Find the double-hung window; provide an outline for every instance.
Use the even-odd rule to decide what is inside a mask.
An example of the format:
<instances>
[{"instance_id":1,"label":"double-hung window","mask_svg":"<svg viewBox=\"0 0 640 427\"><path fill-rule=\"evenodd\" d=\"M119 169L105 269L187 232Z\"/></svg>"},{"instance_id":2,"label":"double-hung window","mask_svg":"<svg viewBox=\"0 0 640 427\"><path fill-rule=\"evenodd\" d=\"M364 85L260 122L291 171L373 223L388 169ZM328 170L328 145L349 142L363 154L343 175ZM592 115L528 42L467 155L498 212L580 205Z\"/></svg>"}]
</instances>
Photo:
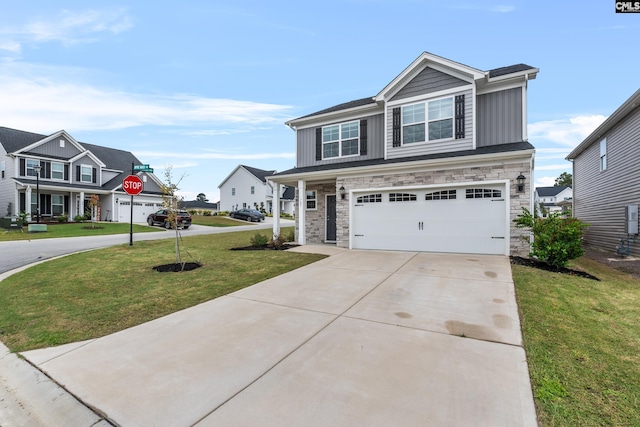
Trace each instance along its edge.
<instances>
[{"instance_id":1,"label":"double-hung window","mask_svg":"<svg viewBox=\"0 0 640 427\"><path fill-rule=\"evenodd\" d=\"M64 210L64 196L62 195L52 195L51 198L52 210L52 214L56 216L61 215L63 214Z\"/></svg>"},{"instance_id":2,"label":"double-hung window","mask_svg":"<svg viewBox=\"0 0 640 427\"><path fill-rule=\"evenodd\" d=\"M92 181L93 174L93 170L92 166L88 165L81 165L80 171L81 173L81 177L80 181L82 182L86 182L91 183Z\"/></svg>"},{"instance_id":3,"label":"double-hung window","mask_svg":"<svg viewBox=\"0 0 640 427\"><path fill-rule=\"evenodd\" d=\"M37 174L35 167L40 166L40 161L38 160L30 159L26 159L26 176L31 176L35 177Z\"/></svg>"},{"instance_id":4,"label":"double-hung window","mask_svg":"<svg viewBox=\"0 0 640 427\"><path fill-rule=\"evenodd\" d=\"M359 155L359 121L345 123L336 125L326 126L322 128L322 150L324 159L338 157Z\"/></svg>"},{"instance_id":5,"label":"double-hung window","mask_svg":"<svg viewBox=\"0 0 640 427\"><path fill-rule=\"evenodd\" d=\"M600 141L600 171L605 171L607 168L607 148L606 139L604 139Z\"/></svg>"},{"instance_id":6,"label":"double-hung window","mask_svg":"<svg viewBox=\"0 0 640 427\"><path fill-rule=\"evenodd\" d=\"M51 165L51 177L52 179L56 179L63 180L64 178L64 165L61 163L56 162L52 162Z\"/></svg>"},{"instance_id":7,"label":"double-hung window","mask_svg":"<svg viewBox=\"0 0 640 427\"><path fill-rule=\"evenodd\" d=\"M431 101L409 105L402 107L402 140L403 144L408 144L429 141L433 141L453 138L454 120L454 106L453 97L449 97Z\"/></svg>"},{"instance_id":8,"label":"double-hung window","mask_svg":"<svg viewBox=\"0 0 640 427\"><path fill-rule=\"evenodd\" d=\"M306 192L306 210L316 210L317 208L317 194L315 190L309 190L307 191Z\"/></svg>"}]
</instances>

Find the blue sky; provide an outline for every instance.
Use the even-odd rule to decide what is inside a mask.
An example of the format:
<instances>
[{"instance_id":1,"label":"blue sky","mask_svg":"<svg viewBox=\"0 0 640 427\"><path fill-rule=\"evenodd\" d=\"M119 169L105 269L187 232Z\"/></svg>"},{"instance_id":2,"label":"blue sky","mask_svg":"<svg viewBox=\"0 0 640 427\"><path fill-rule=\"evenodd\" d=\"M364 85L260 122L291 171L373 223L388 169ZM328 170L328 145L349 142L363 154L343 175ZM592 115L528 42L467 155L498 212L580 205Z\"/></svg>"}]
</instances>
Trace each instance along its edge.
<instances>
[{"instance_id":1,"label":"blue sky","mask_svg":"<svg viewBox=\"0 0 640 427\"><path fill-rule=\"evenodd\" d=\"M265 169L285 170L295 166L295 134L283 122L343 102L375 95L425 50L483 71L522 62L540 69L538 77L529 83L529 141L537 148L535 185L550 185L561 172L571 170L564 156L639 88L640 56L637 52L640 14L615 14L615 1L520 1L326 0L321 2L236 0L232 1L52 1L37 0L21 2L0 0L0 126L48 134L64 129L79 141L132 151L142 162L150 164L160 179L169 165L187 201L202 191L212 202L219 199L218 185L239 163Z\"/></svg>"}]
</instances>

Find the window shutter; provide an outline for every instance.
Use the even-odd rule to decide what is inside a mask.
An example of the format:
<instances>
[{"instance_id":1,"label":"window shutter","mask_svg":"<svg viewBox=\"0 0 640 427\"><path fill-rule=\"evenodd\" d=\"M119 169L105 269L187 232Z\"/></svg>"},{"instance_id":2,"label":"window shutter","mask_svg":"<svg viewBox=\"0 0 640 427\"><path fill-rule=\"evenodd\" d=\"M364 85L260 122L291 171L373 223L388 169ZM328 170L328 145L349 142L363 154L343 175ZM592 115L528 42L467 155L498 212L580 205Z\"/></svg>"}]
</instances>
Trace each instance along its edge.
<instances>
[{"instance_id":1,"label":"window shutter","mask_svg":"<svg viewBox=\"0 0 640 427\"><path fill-rule=\"evenodd\" d=\"M51 177L51 162L44 162L45 178L50 179Z\"/></svg>"},{"instance_id":2,"label":"window shutter","mask_svg":"<svg viewBox=\"0 0 640 427\"><path fill-rule=\"evenodd\" d=\"M69 166L70 165L66 164L64 166L64 180L68 181L69 179Z\"/></svg>"},{"instance_id":3,"label":"window shutter","mask_svg":"<svg viewBox=\"0 0 640 427\"><path fill-rule=\"evenodd\" d=\"M322 129L320 128L316 128L316 160L322 160Z\"/></svg>"},{"instance_id":4,"label":"window shutter","mask_svg":"<svg viewBox=\"0 0 640 427\"><path fill-rule=\"evenodd\" d=\"M65 195L64 198L64 212L66 213L70 212L69 205L69 196Z\"/></svg>"},{"instance_id":5,"label":"window shutter","mask_svg":"<svg viewBox=\"0 0 640 427\"><path fill-rule=\"evenodd\" d=\"M461 139L465 138L465 95L459 95L455 97L455 139Z\"/></svg>"},{"instance_id":6,"label":"window shutter","mask_svg":"<svg viewBox=\"0 0 640 427\"><path fill-rule=\"evenodd\" d=\"M80 171L80 167L78 164L76 167L76 181L80 182L81 180Z\"/></svg>"},{"instance_id":7,"label":"window shutter","mask_svg":"<svg viewBox=\"0 0 640 427\"><path fill-rule=\"evenodd\" d=\"M96 168L92 168L92 183L97 183L97 170Z\"/></svg>"},{"instance_id":8,"label":"window shutter","mask_svg":"<svg viewBox=\"0 0 640 427\"><path fill-rule=\"evenodd\" d=\"M17 212L26 212L26 193L22 192L21 192L19 196L19 211Z\"/></svg>"},{"instance_id":9,"label":"window shutter","mask_svg":"<svg viewBox=\"0 0 640 427\"><path fill-rule=\"evenodd\" d=\"M393 109L393 142L392 147L401 147L401 108L397 107Z\"/></svg>"},{"instance_id":10,"label":"window shutter","mask_svg":"<svg viewBox=\"0 0 640 427\"><path fill-rule=\"evenodd\" d=\"M364 120L360 120L360 155L366 155L367 153L367 121L365 118Z\"/></svg>"},{"instance_id":11,"label":"window shutter","mask_svg":"<svg viewBox=\"0 0 640 427\"><path fill-rule=\"evenodd\" d=\"M26 169L25 160L26 159L22 158L20 160L20 176L26 176Z\"/></svg>"}]
</instances>

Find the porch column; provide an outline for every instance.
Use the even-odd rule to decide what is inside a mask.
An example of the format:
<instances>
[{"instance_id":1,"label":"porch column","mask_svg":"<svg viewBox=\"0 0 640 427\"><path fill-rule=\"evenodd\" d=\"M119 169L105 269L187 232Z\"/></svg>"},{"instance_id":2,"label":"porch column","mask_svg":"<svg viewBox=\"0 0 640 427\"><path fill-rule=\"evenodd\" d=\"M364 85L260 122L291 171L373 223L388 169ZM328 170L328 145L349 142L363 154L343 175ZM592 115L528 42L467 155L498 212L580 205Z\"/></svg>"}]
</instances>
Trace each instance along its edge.
<instances>
[{"instance_id":1,"label":"porch column","mask_svg":"<svg viewBox=\"0 0 640 427\"><path fill-rule=\"evenodd\" d=\"M273 238L276 239L280 234L280 211L279 207L280 195L280 184L274 183L275 185L273 195L272 204L271 204L273 219Z\"/></svg>"},{"instance_id":2,"label":"porch column","mask_svg":"<svg viewBox=\"0 0 640 427\"><path fill-rule=\"evenodd\" d=\"M78 208L79 212L78 211L77 215L84 215L85 211L84 201L85 197L85 193L84 192L80 192L78 196L79 198L78 204Z\"/></svg>"},{"instance_id":3,"label":"porch column","mask_svg":"<svg viewBox=\"0 0 640 427\"><path fill-rule=\"evenodd\" d=\"M29 218L31 219L31 207L32 199L31 201L32 194L32 190L30 186L27 186L25 192L25 211Z\"/></svg>"},{"instance_id":4,"label":"porch column","mask_svg":"<svg viewBox=\"0 0 640 427\"><path fill-rule=\"evenodd\" d=\"M302 245L306 245L306 225L305 218L306 196L306 186L304 180L299 180L298 183L298 244Z\"/></svg>"}]
</instances>

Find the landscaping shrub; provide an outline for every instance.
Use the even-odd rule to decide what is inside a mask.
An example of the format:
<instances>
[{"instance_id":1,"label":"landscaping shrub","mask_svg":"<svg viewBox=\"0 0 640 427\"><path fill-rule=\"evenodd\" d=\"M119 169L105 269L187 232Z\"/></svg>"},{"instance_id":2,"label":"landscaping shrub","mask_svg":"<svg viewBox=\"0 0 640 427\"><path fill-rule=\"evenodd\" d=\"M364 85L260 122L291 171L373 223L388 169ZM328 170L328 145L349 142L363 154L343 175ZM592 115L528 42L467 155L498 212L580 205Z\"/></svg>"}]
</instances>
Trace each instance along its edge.
<instances>
[{"instance_id":1,"label":"landscaping shrub","mask_svg":"<svg viewBox=\"0 0 640 427\"><path fill-rule=\"evenodd\" d=\"M74 221L77 222L81 222L85 220L86 219L84 215L77 215L74 217Z\"/></svg>"},{"instance_id":2,"label":"landscaping shrub","mask_svg":"<svg viewBox=\"0 0 640 427\"><path fill-rule=\"evenodd\" d=\"M293 229L291 229L283 233L282 234L286 242L291 242L295 241L295 233Z\"/></svg>"},{"instance_id":3,"label":"landscaping shrub","mask_svg":"<svg viewBox=\"0 0 640 427\"><path fill-rule=\"evenodd\" d=\"M212 212L209 210L204 210L203 212L203 216L212 216Z\"/></svg>"},{"instance_id":4,"label":"landscaping shrub","mask_svg":"<svg viewBox=\"0 0 640 427\"><path fill-rule=\"evenodd\" d=\"M60 215L56 217L56 218L59 223L64 223L68 222L68 215Z\"/></svg>"},{"instance_id":5,"label":"landscaping shrub","mask_svg":"<svg viewBox=\"0 0 640 427\"><path fill-rule=\"evenodd\" d=\"M267 245L269 241L268 237L259 233L256 233L250 240L251 246L256 247L262 247Z\"/></svg>"},{"instance_id":6,"label":"landscaping shrub","mask_svg":"<svg viewBox=\"0 0 640 427\"><path fill-rule=\"evenodd\" d=\"M530 228L533 234L533 241L531 244L531 255L536 257L541 260L556 268L566 267L570 260L578 258L584 254L584 250L581 245L584 229L589 226L576 218L564 218L561 213L551 213L545 218L535 218L528 209L523 208L523 213L514 221L517 228Z\"/></svg>"}]
</instances>

